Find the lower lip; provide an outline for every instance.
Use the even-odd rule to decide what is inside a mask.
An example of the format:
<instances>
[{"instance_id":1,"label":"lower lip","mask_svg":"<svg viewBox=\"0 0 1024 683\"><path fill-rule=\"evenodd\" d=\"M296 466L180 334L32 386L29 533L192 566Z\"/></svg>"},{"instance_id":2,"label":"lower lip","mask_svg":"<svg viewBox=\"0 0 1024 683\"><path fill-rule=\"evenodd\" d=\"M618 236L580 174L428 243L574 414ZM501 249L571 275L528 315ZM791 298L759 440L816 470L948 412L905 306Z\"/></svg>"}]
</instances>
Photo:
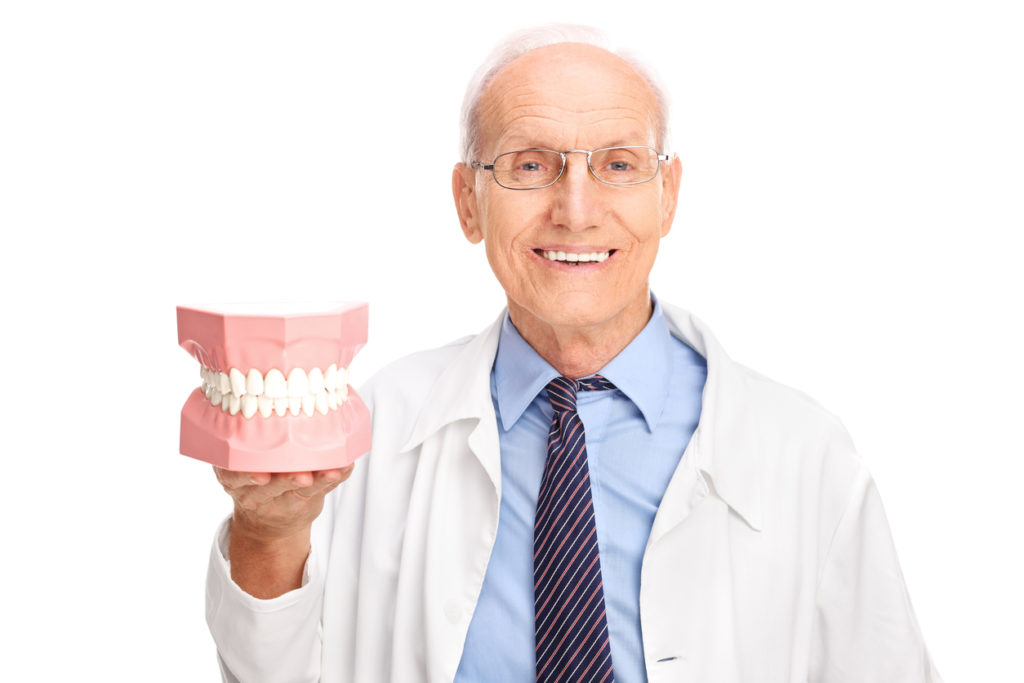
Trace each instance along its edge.
<instances>
[{"instance_id":1,"label":"lower lip","mask_svg":"<svg viewBox=\"0 0 1024 683\"><path fill-rule=\"evenodd\" d=\"M542 262L546 265L561 271L580 274L592 272L596 271L602 268L615 257L616 252L612 252L604 261L596 262L589 262L579 265L572 265L568 262L558 261L551 260L533 251L530 251L534 258Z\"/></svg>"}]
</instances>

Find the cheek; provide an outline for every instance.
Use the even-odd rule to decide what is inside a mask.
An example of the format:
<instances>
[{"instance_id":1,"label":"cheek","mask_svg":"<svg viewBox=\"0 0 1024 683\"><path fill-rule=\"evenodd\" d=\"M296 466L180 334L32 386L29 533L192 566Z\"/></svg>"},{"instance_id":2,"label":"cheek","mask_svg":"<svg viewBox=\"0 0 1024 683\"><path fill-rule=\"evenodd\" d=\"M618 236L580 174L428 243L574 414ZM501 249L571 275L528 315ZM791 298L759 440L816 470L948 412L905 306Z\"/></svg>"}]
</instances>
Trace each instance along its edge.
<instances>
[{"instance_id":1,"label":"cheek","mask_svg":"<svg viewBox=\"0 0 1024 683\"><path fill-rule=\"evenodd\" d=\"M660 208L653 205L649 202L635 204L628 213L621 214L622 222L633 241L636 247L645 249L653 247L655 248L663 233L663 223Z\"/></svg>"},{"instance_id":2,"label":"cheek","mask_svg":"<svg viewBox=\"0 0 1024 683\"><path fill-rule=\"evenodd\" d=\"M490 225L485 240L485 249L488 261L494 274L503 282L507 282L509 278L514 277L517 271L521 269L522 265L517 263L517 251L515 247L515 237L505 225Z\"/></svg>"},{"instance_id":3,"label":"cheek","mask_svg":"<svg viewBox=\"0 0 1024 683\"><path fill-rule=\"evenodd\" d=\"M530 226L538 223L538 211L536 206L517 196L492 196L484 214L486 229L485 234L488 244L488 253L500 257L503 253L506 258L522 256L522 250L528 246ZM487 220L493 216L495 220ZM513 194L510 190L505 192Z\"/></svg>"}]
</instances>

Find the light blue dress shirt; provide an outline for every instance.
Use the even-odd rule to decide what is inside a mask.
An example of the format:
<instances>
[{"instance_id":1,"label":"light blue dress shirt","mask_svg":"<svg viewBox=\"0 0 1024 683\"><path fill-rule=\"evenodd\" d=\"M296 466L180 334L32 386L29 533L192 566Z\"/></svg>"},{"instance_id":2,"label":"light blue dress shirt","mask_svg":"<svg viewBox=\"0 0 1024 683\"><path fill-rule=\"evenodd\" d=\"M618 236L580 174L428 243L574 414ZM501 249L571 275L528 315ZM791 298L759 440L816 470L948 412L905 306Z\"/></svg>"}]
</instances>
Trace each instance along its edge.
<instances>
[{"instance_id":1,"label":"light blue dress shirt","mask_svg":"<svg viewBox=\"0 0 1024 683\"><path fill-rule=\"evenodd\" d=\"M641 561L659 503L698 422L707 370L704 358L672 335L658 303L652 296L655 311L640 334L598 373L616 385L616 391L580 392L577 406L585 431L615 681L626 683L647 680L643 656L639 602ZM533 537L536 504L547 452L547 439L553 414L544 386L560 374L525 342L506 315L491 376L491 392L499 422L502 491L497 534L456 677L455 682L522 683L535 680Z\"/></svg>"}]
</instances>

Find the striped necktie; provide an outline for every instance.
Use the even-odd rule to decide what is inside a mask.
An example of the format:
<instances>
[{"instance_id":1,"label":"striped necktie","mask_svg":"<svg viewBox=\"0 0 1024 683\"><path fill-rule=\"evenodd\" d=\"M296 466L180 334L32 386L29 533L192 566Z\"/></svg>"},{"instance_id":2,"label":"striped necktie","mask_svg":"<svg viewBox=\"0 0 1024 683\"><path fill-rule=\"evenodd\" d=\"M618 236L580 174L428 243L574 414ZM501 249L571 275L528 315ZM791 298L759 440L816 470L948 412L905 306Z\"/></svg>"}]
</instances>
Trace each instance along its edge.
<instances>
[{"instance_id":1,"label":"striped necktie","mask_svg":"<svg viewBox=\"0 0 1024 683\"><path fill-rule=\"evenodd\" d=\"M584 428L576 409L577 391L615 389L614 385L599 375L578 380L558 376L545 387L554 412L548 440L548 451L537 504L534 545L536 671L539 682L586 681L609 683L614 680L585 440Z\"/></svg>"}]
</instances>

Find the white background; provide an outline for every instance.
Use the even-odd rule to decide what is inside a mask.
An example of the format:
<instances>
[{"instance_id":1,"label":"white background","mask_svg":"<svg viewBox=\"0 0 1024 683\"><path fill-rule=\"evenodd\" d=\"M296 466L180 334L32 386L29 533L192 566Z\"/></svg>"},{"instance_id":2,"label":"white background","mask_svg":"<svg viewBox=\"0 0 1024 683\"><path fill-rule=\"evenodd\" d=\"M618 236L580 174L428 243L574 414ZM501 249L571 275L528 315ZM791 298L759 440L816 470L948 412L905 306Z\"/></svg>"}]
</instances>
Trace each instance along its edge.
<instances>
[{"instance_id":1,"label":"white background","mask_svg":"<svg viewBox=\"0 0 1024 683\"><path fill-rule=\"evenodd\" d=\"M674 2L479 2L423 6L245 2L36 2L6 2L0 12L0 283L3 294L3 572L5 640L0 679L17 680L215 681L217 674L203 615L203 581L212 530L230 506L206 465L177 454L178 411L198 379L196 363L176 345L176 303L235 300L355 299L371 302L370 343L352 367L355 385L397 356L479 330L496 317L504 300L482 252L462 239L448 192L463 87L480 59L507 30L550 21L589 22L641 51L661 74L674 100L674 148L685 166L679 212L651 279L655 293L704 317L735 359L810 394L842 417L879 484L921 627L946 681L1021 681L1024 600L1021 532L1024 323L1021 315L1024 139L1022 19L1019 2L876 1Z\"/></svg>"}]
</instances>

